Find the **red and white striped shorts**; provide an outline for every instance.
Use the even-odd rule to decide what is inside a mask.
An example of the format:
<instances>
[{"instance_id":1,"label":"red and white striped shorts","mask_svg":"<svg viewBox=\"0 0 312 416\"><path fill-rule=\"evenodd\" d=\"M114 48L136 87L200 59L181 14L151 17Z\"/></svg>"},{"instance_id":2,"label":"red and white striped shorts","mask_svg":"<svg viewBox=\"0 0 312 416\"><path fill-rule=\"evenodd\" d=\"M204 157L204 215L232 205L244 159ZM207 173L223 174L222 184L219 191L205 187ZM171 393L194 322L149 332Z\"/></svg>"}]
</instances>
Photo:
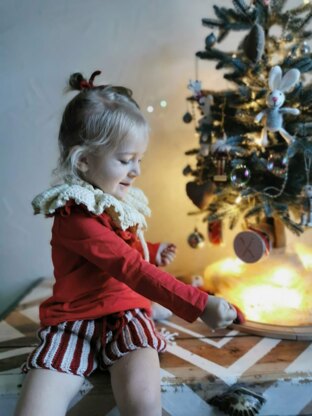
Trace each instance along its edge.
<instances>
[{"instance_id":1,"label":"red and white striped shorts","mask_svg":"<svg viewBox=\"0 0 312 416\"><path fill-rule=\"evenodd\" d=\"M33 368L49 369L71 374L83 376L89 376L96 368L105 369L110 366L120 358L130 352L140 348L150 347L161 353L166 350L166 340L158 333L152 320L145 311L138 309L128 311L117 313L94 320L83 320L61 323L56 326L50 326L42 328L38 332L40 343L36 349L31 353L22 369L23 373Z\"/></svg>"}]
</instances>

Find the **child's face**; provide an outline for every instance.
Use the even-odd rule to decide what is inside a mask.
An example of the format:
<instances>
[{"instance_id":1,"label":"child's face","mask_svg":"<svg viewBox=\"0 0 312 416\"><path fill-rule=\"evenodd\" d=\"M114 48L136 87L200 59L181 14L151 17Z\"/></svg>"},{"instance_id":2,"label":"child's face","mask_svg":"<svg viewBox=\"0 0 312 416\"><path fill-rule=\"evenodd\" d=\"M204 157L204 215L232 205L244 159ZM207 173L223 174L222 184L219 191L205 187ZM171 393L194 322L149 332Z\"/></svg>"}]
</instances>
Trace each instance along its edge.
<instances>
[{"instance_id":1,"label":"child's face","mask_svg":"<svg viewBox=\"0 0 312 416\"><path fill-rule=\"evenodd\" d=\"M140 168L140 164L148 145L148 139L139 134L132 134L121 143L116 150L108 151L100 151L95 155L90 155L87 157L88 169L85 175L86 179L92 184L98 187L105 192L110 194L119 199L123 199L126 195L130 187L141 172Z\"/></svg>"}]
</instances>

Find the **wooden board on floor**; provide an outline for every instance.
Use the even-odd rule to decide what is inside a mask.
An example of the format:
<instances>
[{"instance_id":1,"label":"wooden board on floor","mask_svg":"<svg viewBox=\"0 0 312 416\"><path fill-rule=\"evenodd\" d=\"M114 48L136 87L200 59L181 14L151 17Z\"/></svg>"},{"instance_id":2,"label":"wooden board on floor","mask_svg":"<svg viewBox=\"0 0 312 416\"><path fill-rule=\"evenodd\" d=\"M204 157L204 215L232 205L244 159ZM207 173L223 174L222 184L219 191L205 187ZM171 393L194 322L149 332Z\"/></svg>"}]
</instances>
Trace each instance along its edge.
<instances>
[{"instance_id":1,"label":"wooden board on floor","mask_svg":"<svg viewBox=\"0 0 312 416\"><path fill-rule=\"evenodd\" d=\"M168 351L160 355L161 369L163 414L172 416L201 415L220 415L219 411L207 404L206 400L210 399L213 395L222 393L231 386L238 383L264 395L267 400L259 415L312 415L312 343L307 341L283 340L252 335L239 332L234 328L216 332L212 332L200 321L190 324L175 316L168 320L158 322L157 327L168 339ZM38 328L38 306L41 301L50 295L52 284L51 280L44 280L26 296L21 301L0 324L0 410L0 416L10 416L21 387L24 376L18 371L29 353L37 343L36 332ZM97 415L101 414L111 416L118 415L112 395L108 373L95 372L84 384L79 395L75 399L68 414L72 416Z\"/></svg>"}]
</instances>

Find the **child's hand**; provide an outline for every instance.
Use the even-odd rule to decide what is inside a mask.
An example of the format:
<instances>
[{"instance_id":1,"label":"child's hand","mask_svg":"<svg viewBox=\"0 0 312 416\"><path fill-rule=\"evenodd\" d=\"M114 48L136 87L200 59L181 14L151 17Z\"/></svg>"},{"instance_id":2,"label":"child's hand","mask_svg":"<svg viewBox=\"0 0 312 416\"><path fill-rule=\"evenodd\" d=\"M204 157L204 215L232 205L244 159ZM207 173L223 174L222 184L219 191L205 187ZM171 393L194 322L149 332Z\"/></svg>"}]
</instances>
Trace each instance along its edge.
<instances>
[{"instance_id":1,"label":"child's hand","mask_svg":"<svg viewBox=\"0 0 312 416\"><path fill-rule=\"evenodd\" d=\"M225 299L210 295L209 295L207 303L203 313L200 318L204 321L204 323L212 329L224 328L232 324L237 317L237 313L235 308L228 302Z\"/></svg>"},{"instance_id":2,"label":"child's hand","mask_svg":"<svg viewBox=\"0 0 312 416\"><path fill-rule=\"evenodd\" d=\"M159 266L163 267L169 265L174 259L176 255L176 247L174 244L168 243L161 243L158 249L156 257L156 265Z\"/></svg>"}]
</instances>

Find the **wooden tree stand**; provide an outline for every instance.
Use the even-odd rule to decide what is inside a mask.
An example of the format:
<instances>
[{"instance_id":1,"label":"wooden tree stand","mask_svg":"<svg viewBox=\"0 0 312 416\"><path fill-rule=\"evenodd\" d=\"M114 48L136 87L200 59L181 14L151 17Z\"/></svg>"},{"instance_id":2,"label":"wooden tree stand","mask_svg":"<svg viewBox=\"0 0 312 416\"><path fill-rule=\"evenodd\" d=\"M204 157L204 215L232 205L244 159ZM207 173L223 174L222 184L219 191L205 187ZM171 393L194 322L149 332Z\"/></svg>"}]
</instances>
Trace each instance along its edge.
<instances>
[{"instance_id":1,"label":"wooden tree stand","mask_svg":"<svg viewBox=\"0 0 312 416\"><path fill-rule=\"evenodd\" d=\"M246 333L257 335L264 337L276 338L281 339L299 340L306 341L312 341L312 325L298 326L285 326L281 325L265 324L251 321L247 321L242 325L233 325L233 327L239 331Z\"/></svg>"}]
</instances>

